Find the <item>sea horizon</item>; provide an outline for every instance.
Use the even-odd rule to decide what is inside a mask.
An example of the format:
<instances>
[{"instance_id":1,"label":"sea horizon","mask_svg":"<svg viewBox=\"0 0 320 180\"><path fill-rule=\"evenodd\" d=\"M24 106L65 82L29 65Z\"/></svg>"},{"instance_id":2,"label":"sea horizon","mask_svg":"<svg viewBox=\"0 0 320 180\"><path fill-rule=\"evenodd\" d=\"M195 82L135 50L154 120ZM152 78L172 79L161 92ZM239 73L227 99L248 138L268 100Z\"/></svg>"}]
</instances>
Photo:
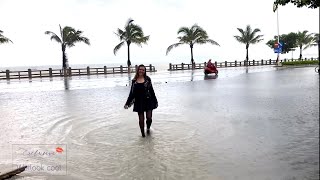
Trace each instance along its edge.
<instances>
[{"instance_id":1,"label":"sea horizon","mask_svg":"<svg viewBox=\"0 0 320 180\"><path fill-rule=\"evenodd\" d=\"M50 65L33 65L15 66L8 66L0 67L0 71L4 71L8 70L13 71L25 71L29 69L34 70L45 70L50 68L55 69L62 69L62 65L59 65L54 64ZM103 63L99 64L73 64L69 65L69 67L77 69L77 68L81 69L82 68L87 68L88 66L91 68L103 68L104 66L111 67L120 67L121 65L125 67L127 66L126 63L107 63L101 64ZM169 67L169 63L147 63L136 63L138 64L133 63L132 66L133 66L141 64L145 64L143 65L148 66L151 64L156 67L157 72L158 71L161 70L167 70Z\"/></svg>"},{"instance_id":2,"label":"sea horizon","mask_svg":"<svg viewBox=\"0 0 320 180\"><path fill-rule=\"evenodd\" d=\"M0 71L4 71L8 70L13 71L27 71L28 69L35 70L46 70L50 68L55 69L62 69L62 64L49 64L45 65L26 65L6 66L0 66ZM88 66L91 68L103 68L104 66L111 67L118 67L122 66L126 67L126 61L124 61L120 63L108 62L110 63L99 63L85 64L81 63L77 64L69 64L69 67L77 69L78 68L87 68ZM159 71L165 71L169 69L169 65L170 63L175 64L179 64L183 63L186 64L190 64L192 63L188 60L189 61L184 61L178 62L180 61L176 60L172 62L158 62L160 61L154 62L150 62L146 63L144 62L140 62L136 63L132 62L132 66L143 64L146 66L152 65L155 66L156 70ZM195 63L202 63L207 62L207 60L196 60ZM214 61L214 59L213 58L213 62L221 63L226 61ZM263 58L263 60L269 60L270 58ZM234 62L231 60L227 60L227 62ZM273 60L276 58L271 58ZM239 62L242 60L238 60ZM307 57L310 58L312 57ZM259 61L261 60L260 58Z\"/></svg>"},{"instance_id":3,"label":"sea horizon","mask_svg":"<svg viewBox=\"0 0 320 180\"><path fill-rule=\"evenodd\" d=\"M26 65L6 66L0 66L0 71L4 71L8 70L13 71L27 71L28 69L35 70L46 70L50 68L55 69L62 69L62 64L51 64L46 65ZM69 67L76 69L80 69L89 67L92 68L103 68L104 66L111 67L118 67L122 66L126 67L126 61L119 63L110 62L106 63L99 63L85 64L81 63L77 64L69 64ZM191 62L187 61L182 62L184 61L178 62L180 61L176 60L172 62L158 62L160 61L144 63L146 62L140 62L136 63L132 62L132 66L143 64L146 66L153 65L158 72L161 71L166 71L169 69L169 65L170 63L175 64L179 64L183 63L187 64L191 64ZM256 59L256 61L265 60L275 60L275 58L263 58L259 59ZM207 60L203 60L203 61L199 60L197 61L196 59L195 63L202 63L207 62ZM213 62L221 63L226 61L214 61L214 59L213 58ZM304 57L308 59L315 58L319 58L317 57ZM281 60L287 59L289 58L282 58L280 57ZM231 60L227 60L227 62L234 62ZM243 61L245 60L238 60L238 62ZM255 59L251 59L250 61L254 60Z\"/></svg>"}]
</instances>

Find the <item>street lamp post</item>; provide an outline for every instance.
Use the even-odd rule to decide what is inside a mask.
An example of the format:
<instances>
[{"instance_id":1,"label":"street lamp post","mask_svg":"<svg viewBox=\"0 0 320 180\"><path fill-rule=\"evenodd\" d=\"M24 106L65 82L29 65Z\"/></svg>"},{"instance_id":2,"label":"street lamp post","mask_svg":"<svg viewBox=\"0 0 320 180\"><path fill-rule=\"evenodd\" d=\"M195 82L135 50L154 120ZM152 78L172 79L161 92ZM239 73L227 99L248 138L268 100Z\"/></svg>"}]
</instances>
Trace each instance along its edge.
<instances>
[{"instance_id":1,"label":"street lamp post","mask_svg":"<svg viewBox=\"0 0 320 180\"><path fill-rule=\"evenodd\" d=\"M319 60L318 66L320 69L320 24L319 26L319 30L318 43L318 62ZM319 8L319 18L320 16L320 6ZM318 72L320 76L320 71L318 68Z\"/></svg>"},{"instance_id":2,"label":"street lamp post","mask_svg":"<svg viewBox=\"0 0 320 180\"><path fill-rule=\"evenodd\" d=\"M277 29L278 37L277 35L278 39L277 37L278 44L279 46L280 42L279 27L279 16L278 9L280 8L277 8ZM276 61L278 65L280 58L279 60L280 56L279 58L279 52L278 50L277 57L277 61Z\"/></svg>"}]
</instances>

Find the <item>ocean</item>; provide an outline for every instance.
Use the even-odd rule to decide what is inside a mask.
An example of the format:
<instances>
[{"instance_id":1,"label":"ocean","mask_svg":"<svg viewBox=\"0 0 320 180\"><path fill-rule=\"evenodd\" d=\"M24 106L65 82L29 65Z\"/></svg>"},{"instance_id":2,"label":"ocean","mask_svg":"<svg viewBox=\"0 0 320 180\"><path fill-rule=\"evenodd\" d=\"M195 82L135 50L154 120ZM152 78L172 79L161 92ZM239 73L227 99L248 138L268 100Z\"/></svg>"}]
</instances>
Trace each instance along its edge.
<instances>
[{"instance_id":1,"label":"ocean","mask_svg":"<svg viewBox=\"0 0 320 180\"><path fill-rule=\"evenodd\" d=\"M50 68L55 69L61 69L62 67L62 65L40 65L38 66L34 65L32 66L18 66L4 67L0 67L0 71L4 71L8 70L13 71L27 71L28 69L35 70L46 70ZM127 66L125 63L110 63L108 64L74 64L68 65L72 68L78 69L90 67L91 68L102 68L105 66L110 67L114 67ZM148 66L151 64L155 67L158 72L161 71L166 71L169 67L169 63L158 63L154 64L152 63L148 63L150 64L145 64L143 65ZM132 65L135 66L136 64L134 64ZM141 64L137 64L138 65L140 65Z\"/></svg>"}]
</instances>

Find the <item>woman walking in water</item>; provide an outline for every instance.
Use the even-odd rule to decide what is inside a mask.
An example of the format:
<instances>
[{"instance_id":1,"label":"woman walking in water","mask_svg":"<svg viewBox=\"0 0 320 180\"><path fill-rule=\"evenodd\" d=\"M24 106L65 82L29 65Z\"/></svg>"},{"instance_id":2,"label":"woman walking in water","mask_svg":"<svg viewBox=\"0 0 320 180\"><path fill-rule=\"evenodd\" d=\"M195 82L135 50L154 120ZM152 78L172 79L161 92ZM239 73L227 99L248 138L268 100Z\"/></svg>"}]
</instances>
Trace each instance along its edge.
<instances>
[{"instance_id":1,"label":"woman walking in water","mask_svg":"<svg viewBox=\"0 0 320 180\"><path fill-rule=\"evenodd\" d=\"M139 120L139 124L141 132L142 137L145 137L144 126L144 112L146 112L147 135L148 134L150 133L150 127L152 123L152 110L157 108L158 106L158 102L153 88L152 85L150 77L146 75L146 68L143 64L139 65L134 78L132 81L131 88L129 95L125 104L124 108L127 109L133 104L134 104L133 111L138 113Z\"/></svg>"}]
</instances>

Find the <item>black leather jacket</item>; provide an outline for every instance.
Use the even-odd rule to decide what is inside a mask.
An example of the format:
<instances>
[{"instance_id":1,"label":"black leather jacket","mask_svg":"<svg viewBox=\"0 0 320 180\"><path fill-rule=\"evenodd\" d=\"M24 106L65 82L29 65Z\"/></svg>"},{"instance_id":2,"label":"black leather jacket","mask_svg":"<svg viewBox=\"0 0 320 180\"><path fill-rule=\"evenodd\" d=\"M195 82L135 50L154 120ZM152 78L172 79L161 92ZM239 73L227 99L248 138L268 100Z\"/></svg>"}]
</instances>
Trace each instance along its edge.
<instances>
[{"instance_id":1,"label":"black leather jacket","mask_svg":"<svg viewBox=\"0 0 320 180\"><path fill-rule=\"evenodd\" d=\"M152 109L156 109L158 106L158 102L152 85L151 78L148 76L146 76L144 84L145 90L145 97L150 98L151 98ZM126 105L131 106L134 101L135 97L137 97L137 95L134 89L134 86L136 82L136 79L133 79L131 85L131 89L128 98L127 97Z\"/></svg>"}]
</instances>

